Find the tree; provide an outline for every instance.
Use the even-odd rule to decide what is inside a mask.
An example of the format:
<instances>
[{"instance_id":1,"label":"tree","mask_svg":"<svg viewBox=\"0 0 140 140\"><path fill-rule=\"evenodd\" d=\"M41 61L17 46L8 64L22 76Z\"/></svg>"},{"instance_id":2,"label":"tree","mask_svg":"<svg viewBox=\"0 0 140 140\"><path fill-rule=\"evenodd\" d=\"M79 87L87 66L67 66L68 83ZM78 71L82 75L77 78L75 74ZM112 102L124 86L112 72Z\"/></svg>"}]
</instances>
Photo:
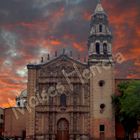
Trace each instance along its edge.
<instances>
[{"instance_id":1,"label":"tree","mask_svg":"<svg viewBox=\"0 0 140 140\"><path fill-rule=\"evenodd\" d=\"M121 96L114 95L112 98L112 102L115 108L116 115L116 119L120 121L122 124L124 128L126 134L125 139L128 140L129 138L129 136L132 130L137 127L137 122L140 118L140 81L133 81L129 82L123 82L118 85L119 90L121 94L119 95Z\"/></svg>"}]
</instances>

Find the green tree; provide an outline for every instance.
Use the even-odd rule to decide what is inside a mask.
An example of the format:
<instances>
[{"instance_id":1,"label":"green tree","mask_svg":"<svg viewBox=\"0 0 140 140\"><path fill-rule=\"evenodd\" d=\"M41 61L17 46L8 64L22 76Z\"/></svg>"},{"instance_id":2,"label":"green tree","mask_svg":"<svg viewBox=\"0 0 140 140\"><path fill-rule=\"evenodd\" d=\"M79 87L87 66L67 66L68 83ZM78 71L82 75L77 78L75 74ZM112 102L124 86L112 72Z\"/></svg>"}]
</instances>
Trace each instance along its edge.
<instances>
[{"instance_id":1,"label":"green tree","mask_svg":"<svg viewBox=\"0 0 140 140\"><path fill-rule=\"evenodd\" d=\"M122 124L124 128L126 134L125 139L128 140L129 138L129 136L132 130L137 127L137 120L139 120L140 118L140 81L132 81L130 82L123 82L118 85L119 90L121 94L120 95L120 96L115 95L112 97L112 101L115 108L116 115L116 119L120 121Z\"/></svg>"}]
</instances>

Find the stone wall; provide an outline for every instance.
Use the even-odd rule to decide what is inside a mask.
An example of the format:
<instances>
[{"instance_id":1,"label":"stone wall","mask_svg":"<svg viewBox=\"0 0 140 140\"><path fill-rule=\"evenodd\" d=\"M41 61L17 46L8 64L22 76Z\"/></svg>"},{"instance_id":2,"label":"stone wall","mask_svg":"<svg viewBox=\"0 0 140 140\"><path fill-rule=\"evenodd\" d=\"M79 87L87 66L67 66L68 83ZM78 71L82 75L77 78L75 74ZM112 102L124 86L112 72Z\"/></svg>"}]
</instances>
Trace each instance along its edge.
<instances>
[{"instance_id":1,"label":"stone wall","mask_svg":"<svg viewBox=\"0 0 140 140\"><path fill-rule=\"evenodd\" d=\"M101 136L99 135L103 134L104 135L104 139L107 139L114 140L115 136L115 117L112 105L112 100L111 96L114 94L115 88L114 81L115 83L114 74L114 69L112 64L108 65L108 67L103 66L105 65L100 64L99 66L94 68L95 67L91 67L92 78L90 80L90 134L91 138L96 139L100 139ZM100 127L102 124L104 127L103 133L102 131L101 133ZM105 104L103 105L103 108L101 108L101 104ZM101 80L103 83L100 84Z\"/></svg>"}]
</instances>

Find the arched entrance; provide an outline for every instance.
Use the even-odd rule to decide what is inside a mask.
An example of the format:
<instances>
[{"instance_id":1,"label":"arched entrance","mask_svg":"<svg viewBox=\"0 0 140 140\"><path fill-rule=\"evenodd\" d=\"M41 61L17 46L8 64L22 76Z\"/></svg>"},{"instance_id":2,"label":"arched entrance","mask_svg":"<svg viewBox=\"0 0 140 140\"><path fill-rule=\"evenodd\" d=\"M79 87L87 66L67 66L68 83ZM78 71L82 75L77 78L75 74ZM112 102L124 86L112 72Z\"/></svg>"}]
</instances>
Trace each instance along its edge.
<instances>
[{"instance_id":1,"label":"arched entrance","mask_svg":"<svg viewBox=\"0 0 140 140\"><path fill-rule=\"evenodd\" d=\"M57 138L55 139L60 140L69 140L69 124L67 120L65 119L60 119L57 124Z\"/></svg>"}]
</instances>

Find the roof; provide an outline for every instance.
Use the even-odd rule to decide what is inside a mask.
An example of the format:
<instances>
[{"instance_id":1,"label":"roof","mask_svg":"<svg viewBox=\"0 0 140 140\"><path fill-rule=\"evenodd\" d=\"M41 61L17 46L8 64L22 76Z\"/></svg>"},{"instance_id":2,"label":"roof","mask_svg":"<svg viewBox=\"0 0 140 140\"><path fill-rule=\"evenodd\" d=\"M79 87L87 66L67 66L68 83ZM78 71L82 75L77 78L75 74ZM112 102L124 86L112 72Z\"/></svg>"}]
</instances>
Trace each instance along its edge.
<instances>
[{"instance_id":1,"label":"roof","mask_svg":"<svg viewBox=\"0 0 140 140\"><path fill-rule=\"evenodd\" d=\"M115 80L120 81L124 81L122 80L127 81L125 80L130 81L128 80L132 81L130 80L136 80L140 81L140 78L133 78L135 79L129 78L115 78Z\"/></svg>"},{"instance_id":2,"label":"roof","mask_svg":"<svg viewBox=\"0 0 140 140\"><path fill-rule=\"evenodd\" d=\"M4 108L0 107L1 110L4 110Z\"/></svg>"},{"instance_id":3,"label":"roof","mask_svg":"<svg viewBox=\"0 0 140 140\"><path fill-rule=\"evenodd\" d=\"M26 110L28 108L24 107L7 107L3 110L7 110L20 109L25 109Z\"/></svg>"},{"instance_id":4,"label":"roof","mask_svg":"<svg viewBox=\"0 0 140 140\"><path fill-rule=\"evenodd\" d=\"M43 63L37 64L28 64L27 67L30 68L40 68L40 67L51 63L59 59L63 59L72 61L77 64L84 65L82 66L86 66L89 64L85 63L81 63L83 62L77 60L73 58L68 56L69 55L63 54L61 54L61 55L53 59Z\"/></svg>"}]
</instances>

